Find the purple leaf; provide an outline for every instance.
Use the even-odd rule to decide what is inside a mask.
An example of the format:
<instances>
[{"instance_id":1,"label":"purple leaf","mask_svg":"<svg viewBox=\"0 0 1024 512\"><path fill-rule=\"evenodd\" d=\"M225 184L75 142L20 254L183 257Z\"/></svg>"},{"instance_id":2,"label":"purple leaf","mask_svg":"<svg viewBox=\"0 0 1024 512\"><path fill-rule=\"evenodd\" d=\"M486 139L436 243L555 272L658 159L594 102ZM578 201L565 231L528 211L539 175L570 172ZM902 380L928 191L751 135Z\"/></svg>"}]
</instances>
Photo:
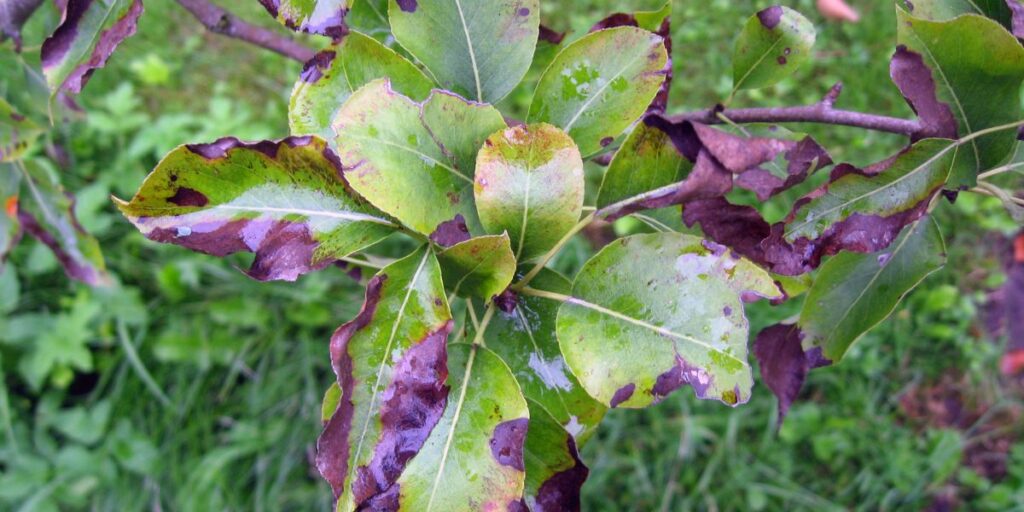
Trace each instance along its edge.
<instances>
[{"instance_id":1,"label":"purple leaf","mask_svg":"<svg viewBox=\"0 0 1024 512\"><path fill-rule=\"evenodd\" d=\"M786 152L787 165L786 169L787 175L785 179L780 178L766 170L758 167L743 173L737 177L736 184L741 187L755 192L759 200L766 200L805 181L808 175L833 163L832 159L825 149L809 136L801 140L791 149Z\"/></svg>"},{"instance_id":2,"label":"purple leaf","mask_svg":"<svg viewBox=\"0 0 1024 512\"><path fill-rule=\"evenodd\" d=\"M802 347L803 334L798 326L783 324L776 324L761 331L757 337L754 347L755 354L760 366L762 378L765 384L779 400L778 421L780 425L804 384L807 374L811 369L832 364L821 356L821 349L817 347L806 353Z\"/></svg>"},{"instance_id":3,"label":"purple leaf","mask_svg":"<svg viewBox=\"0 0 1024 512\"><path fill-rule=\"evenodd\" d=\"M1011 11L1012 15L1011 20L1011 25L1012 33L1019 39L1024 39L1024 4L1019 0L1006 0L1007 5Z\"/></svg>"},{"instance_id":4,"label":"purple leaf","mask_svg":"<svg viewBox=\"0 0 1024 512\"><path fill-rule=\"evenodd\" d=\"M22 44L21 33L21 28L41 4L44 0L5 0L4 5L0 10L0 43L9 37L14 41L15 51L20 53Z\"/></svg>"},{"instance_id":5,"label":"purple leaf","mask_svg":"<svg viewBox=\"0 0 1024 512\"><path fill-rule=\"evenodd\" d=\"M429 237L430 240L441 247L447 248L470 239L471 237L465 219L462 214L458 214L451 220L441 223Z\"/></svg>"},{"instance_id":6,"label":"purple leaf","mask_svg":"<svg viewBox=\"0 0 1024 512\"><path fill-rule=\"evenodd\" d=\"M135 33L138 20L143 11L142 0L69 0L63 12L61 24L43 44L41 50L42 68L51 90L54 94L62 90L76 94L80 92L94 71L102 67L119 44Z\"/></svg>"},{"instance_id":7,"label":"purple leaf","mask_svg":"<svg viewBox=\"0 0 1024 512\"><path fill-rule=\"evenodd\" d=\"M890 76L900 90L907 102L918 115L923 129L914 135L914 140L930 137L957 139L957 122L948 104L939 101L936 94L936 88L931 71L919 54L909 50L901 44L892 57L890 65Z\"/></svg>"}]
</instances>

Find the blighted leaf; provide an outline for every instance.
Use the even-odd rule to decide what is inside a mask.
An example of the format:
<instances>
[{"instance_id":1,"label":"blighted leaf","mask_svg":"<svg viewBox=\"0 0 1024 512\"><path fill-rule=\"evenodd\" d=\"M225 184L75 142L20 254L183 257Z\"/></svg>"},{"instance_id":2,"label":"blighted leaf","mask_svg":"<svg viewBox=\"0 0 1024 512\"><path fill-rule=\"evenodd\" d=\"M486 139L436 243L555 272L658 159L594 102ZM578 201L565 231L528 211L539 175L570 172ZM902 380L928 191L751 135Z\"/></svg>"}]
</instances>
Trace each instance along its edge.
<instances>
[{"instance_id":1,"label":"blighted leaf","mask_svg":"<svg viewBox=\"0 0 1024 512\"><path fill-rule=\"evenodd\" d=\"M512 374L499 357L486 348L459 343L448 346L448 374L449 399L444 414L417 455L408 464L398 481L386 492L369 504L372 510L402 510L432 512L472 510L507 510L523 496L525 476L524 446L530 416L527 405Z\"/></svg>"},{"instance_id":2,"label":"blighted leaf","mask_svg":"<svg viewBox=\"0 0 1024 512\"><path fill-rule=\"evenodd\" d=\"M446 92L435 90L424 103L417 103L393 90L387 80L376 80L356 91L337 114L333 123L340 158L346 165L345 175L352 187L373 204L411 229L428 236L442 224L462 215L472 234L480 234L472 189L476 153L488 136L506 126L501 115L493 106L470 102Z\"/></svg>"},{"instance_id":3,"label":"blighted leaf","mask_svg":"<svg viewBox=\"0 0 1024 512\"><path fill-rule=\"evenodd\" d=\"M926 277L943 266L946 259L944 243L937 224L931 219L925 218L916 223L884 251L872 254L839 253L822 266L806 299L800 316L799 325L805 334L803 344L805 348L821 347L824 358L838 362L857 339L882 321L892 312L903 297Z\"/></svg>"},{"instance_id":4,"label":"blighted leaf","mask_svg":"<svg viewBox=\"0 0 1024 512\"><path fill-rule=\"evenodd\" d=\"M674 233L628 236L607 246L584 265L575 280L571 297L563 303L558 313L557 334L566 363L590 395L611 407L639 408L652 404L687 383L699 398L717 399L731 406L748 401L753 380L747 358L748 323L744 315L742 299L755 297L780 298L781 294L768 273L724 248L689 235Z\"/></svg>"},{"instance_id":5,"label":"blighted leaf","mask_svg":"<svg viewBox=\"0 0 1024 512\"><path fill-rule=\"evenodd\" d=\"M597 201L597 207L602 208L637 195L683 180L693 167L693 163L687 159L676 149L667 133L651 124L655 118L647 116L642 123L638 123L622 145L617 151L605 173Z\"/></svg>"},{"instance_id":6,"label":"blighted leaf","mask_svg":"<svg viewBox=\"0 0 1024 512\"><path fill-rule=\"evenodd\" d=\"M526 476L524 500L531 512L577 512L581 510L580 499L581 489L590 471L580 459L575 438L560 425L542 405L528 397L527 401L530 411L530 422L525 444L525 462Z\"/></svg>"},{"instance_id":7,"label":"blighted leaf","mask_svg":"<svg viewBox=\"0 0 1024 512\"><path fill-rule=\"evenodd\" d=\"M560 127L575 140L583 156L593 155L609 144L643 114L654 98L665 79L666 50L662 37L636 27L618 27L590 33L562 50L542 76L530 108L528 120L532 123L545 122Z\"/></svg>"},{"instance_id":8,"label":"blighted leaf","mask_svg":"<svg viewBox=\"0 0 1024 512\"><path fill-rule=\"evenodd\" d=\"M26 174L24 181L24 195L19 198L15 207L19 222L26 232L48 247L54 254L70 278L95 286L105 286L111 283L98 241L82 228L74 214L75 203L74 197L63 189L55 171L45 167L37 160L27 160L20 163Z\"/></svg>"},{"instance_id":9,"label":"blighted leaf","mask_svg":"<svg viewBox=\"0 0 1024 512\"><path fill-rule=\"evenodd\" d=\"M418 101L426 99L430 92L432 82L412 63L372 38L357 32L351 32L343 39L318 53L308 62L293 89L289 107L289 126L293 135L317 135L329 141L333 140L332 121L347 99L359 88L376 79L389 78L395 91Z\"/></svg>"},{"instance_id":10,"label":"blighted leaf","mask_svg":"<svg viewBox=\"0 0 1024 512\"><path fill-rule=\"evenodd\" d=\"M454 294L465 297L475 297L488 300L504 291L509 285L514 275L516 263L507 234L476 237L454 245L439 253L438 257L447 288Z\"/></svg>"},{"instance_id":11,"label":"blighted leaf","mask_svg":"<svg viewBox=\"0 0 1024 512\"><path fill-rule=\"evenodd\" d=\"M918 138L931 137L957 139L957 122L949 105L939 101L936 95L936 88L931 71L920 54L911 51L902 45L897 48L890 62L890 76L920 120L923 130L914 136Z\"/></svg>"},{"instance_id":12,"label":"blighted leaf","mask_svg":"<svg viewBox=\"0 0 1024 512\"><path fill-rule=\"evenodd\" d=\"M778 422L781 423L799 393L810 370L831 363L821 356L821 349L816 347L806 352L802 345L803 334L798 326L785 324L777 324L766 328L759 333L754 347L754 351L759 363L762 379L766 385L778 399Z\"/></svg>"},{"instance_id":13,"label":"blighted leaf","mask_svg":"<svg viewBox=\"0 0 1024 512\"><path fill-rule=\"evenodd\" d=\"M18 219L19 201L19 193L21 181L21 173L10 164L0 164L0 207L4 208L0 214L0 273L3 273L5 264L10 253L21 238L21 226Z\"/></svg>"},{"instance_id":14,"label":"blighted leaf","mask_svg":"<svg viewBox=\"0 0 1024 512\"><path fill-rule=\"evenodd\" d=\"M44 0L6 0L2 9L0 9L0 42L3 42L7 37L11 38L14 42L16 52L20 52L22 44L21 33L21 28L36 10Z\"/></svg>"},{"instance_id":15,"label":"blighted leaf","mask_svg":"<svg viewBox=\"0 0 1024 512\"><path fill-rule=\"evenodd\" d=\"M736 41L733 53L733 90L764 88L774 84L791 74L809 58L816 38L816 34L813 24L798 12L786 7L776 5L764 9L748 19Z\"/></svg>"},{"instance_id":16,"label":"blighted leaf","mask_svg":"<svg viewBox=\"0 0 1024 512\"><path fill-rule=\"evenodd\" d=\"M1024 39L1024 4L1019 0L1005 0L1005 1L1011 12L1011 20L1010 27L1013 35L1019 39Z\"/></svg>"},{"instance_id":17,"label":"blighted leaf","mask_svg":"<svg viewBox=\"0 0 1024 512\"><path fill-rule=\"evenodd\" d=\"M936 83L939 101L951 105L958 124L958 134L963 137L981 130L1016 121L1024 117L1019 96L1024 74L1024 50L1019 41L996 22L981 16L967 14L949 21L935 22L917 18L897 7L899 43L922 56ZM975 185L977 173L1002 163L1015 147L1015 134L1009 129L972 140L958 152L947 187L954 188Z\"/></svg>"},{"instance_id":18,"label":"blighted leaf","mask_svg":"<svg viewBox=\"0 0 1024 512\"><path fill-rule=\"evenodd\" d=\"M397 225L356 195L342 177L342 167L323 140L313 137L291 137L278 142L268 141L245 143L233 138L224 138L210 144L180 146L167 155L147 178L131 202L117 201L122 213L149 239L219 256L240 252L253 252L256 256L247 274L258 280L295 280L298 276L331 264L339 258L375 243L394 231Z\"/></svg>"},{"instance_id":19,"label":"blighted leaf","mask_svg":"<svg viewBox=\"0 0 1024 512\"><path fill-rule=\"evenodd\" d=\"M582 211L584 191L583 161L573 140L564 132L548 123L511 127L497 132L489 137L478 154L474 193L478 213L483 227L490 233L508 232L517 261L525 261L541 255L553 247L578 221Z\"/></svg>"},{"instance_id":20,"label":"blighted leaf","mask_svg":"<svg viewBox=\"0 0 1024 512\"><path fill-rule=\"evenodd\" d=\"M839 237L845 249L861 252L871 252L887 246L905 225L915 221L923 215L931 199L943 185L949 175L953 152L948 150L952 142L939 139L926 139L916 143L898 156L889 168L883 172L875 174L847 165L840 166L833 170L831 182L798 202L786 226L785 239L791 242L801 238L813 240L827 236Z\"/></svg>"},{"instance_id":21,"label":"blighted leaf","mask_svg":"<svg viewBox=\"0 0 1024 512\"><path fill-rule=\"evenodd\" d=\"M673 76L671 25L670 21L673 1L668 0L658 11L640 11L633 13L615 13L603 19L592 27L590 31L594 31L623 26L629 26L638 27L663 37L667 55L664 71L665 78L654 100L648 108L648 112L663 113L667 107Z\"/></svg>"},{"instance_id":22,"label":"blighted leaf","mask_svg":"<svg viewBox=\"0 0 1024 512\"><path fill-rule=\"evenodd\" d=\"M17 112L6 100L0 97L0 163L13 161L21 158L32 146L35 141L44 131L41 127L26 117Z\"/></svg>"},{"instance_id":23,"label":"blighted leaf","mask_svg":"<svg viewBox=\"0 0 1024 512\"><path fill-rule=\"evenodd\" d=\"M452 323L437 261L428 245L382 269L368 284L365 301L359 315L336 331L331 341L331 360L342 394L337 409L318 440L317 467L339 498L337 510L374 509L375 504L397 490L395 483L410 460L415 456L439 421L449 401L450 382L445 348Z\"/></svg>"},{"instance_id":24,"label":"blighted leaf","mask_svg":"<svg viewBox=\"0 0 1024 512\"><path fill-rule=\"evenodd\" d=\"M480 102L497 103L519 83L529 68L537 42L540 22L540 4L538 0L442 0L428 1L406 0L389 0L389 13L392 30L397 41L428 69L443 88Z\"/></svg>"},{"instance_id":25,"label":"blighted leaf","mask_svg":"<svg viewBox=\"0 0 1024 512\"><path fill-rule=\"evenodd\" d=\"M341 38L349 32L345 22L345 17L349 9L349 0L259 0L272 16L276 18L281 24L296 31L332 37L336 40Z\"/></svg>"},{"instance_id":26,"label":"blighted leaf","mask_svg":"<svg viewBox=\"0 0 1024 512\"><path fill-rule=\"evenodd\" d=\"M60 26L42 45L41 53L42 69L53 95L62 90L78 94L85 85L93 71L104 66L107 60L121 42L135 33L138 20L143 11L142 0L68 0L64 9Z\"/></svg>"},{"instance_id":27,"label":"blighted leaf","mask_svg":"<svg viewBox=\"0 0 1024 512\"><path fill-rule=\"evenodd\" d=\"M560 350L555 332L556 318L560 303L550 299L520 295L508 312L500 311L495 314L486 332L489 347L507 363L518 381L524 395L544 408L575 440L580 447L589 439L605 414L606 406L590 397L567 366ZM556 272L544 269L531 282L531 287L561 294L570 294L572 284Z\"/></svg>"}]
</instances>

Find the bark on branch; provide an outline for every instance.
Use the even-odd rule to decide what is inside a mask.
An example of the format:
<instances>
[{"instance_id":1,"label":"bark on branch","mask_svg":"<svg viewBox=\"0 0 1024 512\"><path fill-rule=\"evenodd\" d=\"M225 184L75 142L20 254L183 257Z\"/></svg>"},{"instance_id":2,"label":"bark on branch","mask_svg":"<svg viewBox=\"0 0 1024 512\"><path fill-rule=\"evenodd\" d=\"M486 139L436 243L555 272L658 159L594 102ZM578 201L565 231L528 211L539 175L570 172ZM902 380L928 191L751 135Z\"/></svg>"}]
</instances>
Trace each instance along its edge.
<instances>
[{"instance_id":1,"label":"bark on branch","mask_svg":"<svg viewBox=\"0 0 1024 512\"><path fill-rule=\"evenodd\" d=\"M312 58L315 52L301 44L287 37L267 29L247 23L224 9L205 0L177 0L177 3L187 10L209 30L215 33L247 42L270 50L284 56L304 63Z\"/></svg>"}]
</instances>

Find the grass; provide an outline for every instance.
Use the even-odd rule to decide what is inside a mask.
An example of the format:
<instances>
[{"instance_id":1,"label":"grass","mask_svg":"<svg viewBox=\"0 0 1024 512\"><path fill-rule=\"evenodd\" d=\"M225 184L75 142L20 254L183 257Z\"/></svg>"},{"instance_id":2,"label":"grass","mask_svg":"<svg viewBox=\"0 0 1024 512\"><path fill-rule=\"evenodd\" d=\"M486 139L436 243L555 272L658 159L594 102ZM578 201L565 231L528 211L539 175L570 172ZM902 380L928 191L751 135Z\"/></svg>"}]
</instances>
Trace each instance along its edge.
<instances>
[{"instance_id":1,"label":"grass","mask_svg":"<svg viewBox=\"0 0 1024 512\"><path fill-rule=\"evenodd\" d=\"M299 65L235 41L209 35L172 2L149 2L141 29L92 81L80 100L88 114L57 134L75 159L65 181L78 192L81 222L100 237L119 287L104 293L66 282L49 254L33 243L22 244L0 282L0 508L15 510L329 510L330 492L309 463L320 423L320 398L331 379L326 344L333 329L356 314L362 301L362 289L339 271L325 271L292 283L253 283L232 268L246 264L242 257L226 262L145 241L114 213L108 194L129 195L162 154L178 143L210 140L229 134L251 139L286 135L286 99ZM888 321L862 340L843 364L816 372L781 430L775 431L775 400L759 385L750 404L735 409L697 400L685 389L645 411L613 411L583 454L592 471L584 495L584 510L921 510L952 491L969 510L1024 510L1024 447L1013 445L1006 477L990 479L971 458L1000 455L986 446L1004 429L1020 436L1021 423L1006 420L999 411L1021 405L993 376L1001 347L982 336L976 322L985 290L998 284L1002 274L991 235L954 228L970 222L1004 234L1015 228L993 201L966 196L938 211L949 243L951 266L928 280ZM888 57L893 49L895 15L889 2L864 3L859 25L829 25L816 16L811 0L785 2L808 15L819 28L815 59L790 79L768 90L738 94L734 106L797 104L817 101L837 79L846 85L839 107L899 116L912 114L888 80ZM770 4L764 0L676 1L673 27L676 73L671 103L676 110L706 108L729 96L731 39L748 15ZM898 137L844 128L805 126L841 159L864 164L890 154L902 142ZM543 3L545 22L578 36L612 9L656 9L658 1L557 0ZM967 412L956 422L921 413L944 392L956 393ZM776 308L758 303L750 308L752 331L796 313L799 303ZM584 240L575 240L553 263L563 271L575 271L593 252ZM255 2L231 6L242 17L274 26ZM35 20L27 45L37 44L50 19ZM518 91L509 102L522 109L529 92ZM86 350L85 361L65 357ZM45 369L25 361L51 362Z\"/></svg>"}]
</instances>

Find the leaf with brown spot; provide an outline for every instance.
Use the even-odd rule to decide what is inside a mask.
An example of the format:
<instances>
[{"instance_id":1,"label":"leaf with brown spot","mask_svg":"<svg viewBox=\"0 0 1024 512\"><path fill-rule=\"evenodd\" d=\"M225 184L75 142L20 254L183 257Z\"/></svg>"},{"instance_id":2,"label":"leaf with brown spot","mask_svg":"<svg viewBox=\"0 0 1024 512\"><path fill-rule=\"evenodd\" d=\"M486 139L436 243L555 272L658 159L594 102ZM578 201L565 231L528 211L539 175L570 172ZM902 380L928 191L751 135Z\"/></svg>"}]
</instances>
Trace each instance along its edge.
<instances>
[{"instance_id":1,"label":"leaf with brown spot","mask_svg":"<svg viewBox=\"0 0 1024 512\"><path fill-rule=\"evenodd\" d=\"M398 225L357 196L342 176L342 167L323 140L312 137L293 137L277 142L244 143L232 138L222 139L211 144L179 147L167 155L147 178L131 202L116 201L122 212L147 238L218 256L241 252L254 252L256 257L248 273L258 280L293 280L303 274L326 267L341 258L375 243L395 231Z\"/></svg>"},{"instance_id":2,"label":"leaf with brown spot","mask_svg":"<svg viewBox=\"0 0 1024 512\"><path fill-rule=\"evenodd\" d=\"M524 500L533 512L578 512L581 506L580 501L581 489L589 474L589 468L580 460L576 441L542 405L528 398L530 413L529 429L525 444L526 476Z\"/></svg>"},{"instance_id":3,"label":"leaf with brown spot","mask_svg":"<svg viewBox=\"0 0 1024 512\"><path fill-rule=\"evenodd\" d=\"M762 379L766 385L778 399L778 424L780 425L800 391L808 373L812 369L832 363L822 357L820 348L814 348L806 353L802 345L803 334L797 325L777 324L766 328L758 334L754 347L754 351L759 363Z\"/></svg>"},{"instance_id":4,"label":"leaf with brown spot","mask_svg":"<svg viewBox=\"0 0 1024 512\"><path fill-rule=\"evenodd\" d=\"M763 88L774 84L791 74L809 58L816 38L816 33L813 24L798 12L787 7L775 5L765 9L750 17L736 40L733 52L733 95L737 90Z\"/></svg>"},{"instance_id":5,"label":"leaf with brown spot","mask_svg":"<svg viewBox=\"0 0 1024 512\"><path fill-rule=\"evenodd\" d=\"M344 23L350 7L350 0L259 0L269 13L283 25L295 31L325 36L338 40L348 34L348 26Z\"/></svg>"}]
</instances>

